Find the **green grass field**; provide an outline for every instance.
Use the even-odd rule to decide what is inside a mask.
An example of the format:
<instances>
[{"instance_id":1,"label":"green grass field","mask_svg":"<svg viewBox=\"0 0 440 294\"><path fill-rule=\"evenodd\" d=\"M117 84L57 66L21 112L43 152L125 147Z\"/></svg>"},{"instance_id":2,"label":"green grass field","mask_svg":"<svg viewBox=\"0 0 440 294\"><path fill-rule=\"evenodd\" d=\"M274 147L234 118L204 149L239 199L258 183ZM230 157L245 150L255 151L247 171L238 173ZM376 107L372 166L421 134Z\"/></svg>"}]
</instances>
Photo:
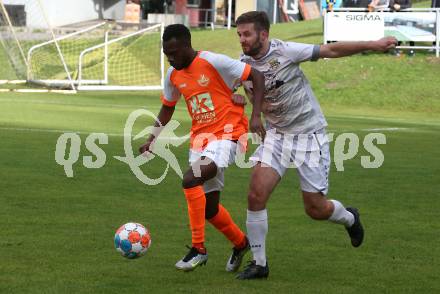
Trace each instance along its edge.
<instances>
[{"instance_id":1,"label":"green grass field","mask_svg":"<svg viewBox=\"0 0 440 294\"><path fill-rule=\"evenodd\" d=\"M313 293L439 293L440 241L439 201L440 179L440 100L439 83L440 61L431 55L420 52L413 58L397 58L383 54L370 54L304 64L303 68L310 80L329 122L329 131L337 136L346 132L353 132L362 140L368 133L379 132L386 134L387 144L379 146L385 157L384 165L377 169L362 169L360 156L369 154L361 144L357 157L344 162L345 172L337 171L333 163L330 179L330 196L360 208L366 232L365 243L358 249L352 248L343 227L310 219L304 214L295 171L290 170L272 196L268 206L270 227L267 243L270 277L265 281L239 281L223 269L230 252L230 244L208 224L207 231L208 265L190 273L180 273L173 266L186 252L185 244L191 244L186 205L178 176L171 170L164 181L156 186L146 186L136 179L127 165L112 157L124 155L122 134L126 118L134 109L145 108L155 113L160 109L159 93L96 93L82 92L76 95L9 93L0 93L0 212L2 235L0 239L0 293ZM136 221L148 226L152 235L152 246L145 256L136 260L127 260L118 255L113 246L113 236L116 228L129 221ZM250 170L232 166L226 173L226 186L221 199L238 224L244 229L246 214L247 192ZM73 167L74 178L67 178L62 167L54 161L57 138L65 131L78 132L83 142L79 160ZM197 31L193 33L194 47L238 56L240 49L234 31ZM316 21L274 26L272 30L273 38L318 43L322 39L321 23ZM100 131L109 135L108 145L101 145L107 156L105 165L99 169L86 169L82 163L82 157L91 155L84 145L87 134ZM190 124L184 103L179 102L174 118L182 122L177 134L186 134ZM143 166L143 171L150 177L160 176L166 165L159 158ZM182 167L186 167L188 145L172 148ZM135 134L151 123L144 118L135 125ZM143 140L137 140L132 146L139 146Z\"/></svg>"}]
</instances>

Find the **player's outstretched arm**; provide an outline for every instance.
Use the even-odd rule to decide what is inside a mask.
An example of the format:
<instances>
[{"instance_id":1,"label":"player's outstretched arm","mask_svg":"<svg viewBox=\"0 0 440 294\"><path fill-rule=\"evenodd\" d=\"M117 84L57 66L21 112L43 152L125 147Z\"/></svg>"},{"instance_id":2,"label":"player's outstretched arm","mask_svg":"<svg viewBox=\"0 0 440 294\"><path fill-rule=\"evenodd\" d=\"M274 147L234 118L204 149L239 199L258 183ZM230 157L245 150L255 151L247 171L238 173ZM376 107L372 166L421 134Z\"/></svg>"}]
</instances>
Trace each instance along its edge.
<instances>
[{"instance_id":1,"label":"player's outstretched arm","mask_svg":"<svg viewBox=\"0 0 440 294\"><path fill-rule=\"evenodd\" d=\"M151 150L151 146L155 139L159 135L162 128L170 121L173 114L175 110L175 106L170 106L162 105L162 106L159 113L157 121L155 123L153 132L148 138L146 142L139 148L139 152L142 154Z\"/></svg>"},{"instance_id":2,"label":"player's outstretched arm","mask_svg":"<svg viewBox=\"0 0 440 294\"><path fill-rule=\"evenodd\" d=\"M346 42L339 42L321 45L319 57L322 58L336 58L341 57L348 56L369 50L374 51L384 52L391 49L395 48L397 44L397 39L393 37L385 37L375 41Z\"/></svg>"},{"instance_id":3,"label":"player's outstretched arm","mask_svg":"<svg viewBox=\"0 0 440 294\"><path fill-rule=\"evenodd\" d=\"M265 83L265 79L263 74L257 70L251 67L251 71L247 80L251 80L253 85L253 108L251 116L250 124L250 128L251 132L256 133L262 138L266 137L265 136L265 129L262 122L261 115L263 98L264 98Z\"/></svg>"}]
</instances>

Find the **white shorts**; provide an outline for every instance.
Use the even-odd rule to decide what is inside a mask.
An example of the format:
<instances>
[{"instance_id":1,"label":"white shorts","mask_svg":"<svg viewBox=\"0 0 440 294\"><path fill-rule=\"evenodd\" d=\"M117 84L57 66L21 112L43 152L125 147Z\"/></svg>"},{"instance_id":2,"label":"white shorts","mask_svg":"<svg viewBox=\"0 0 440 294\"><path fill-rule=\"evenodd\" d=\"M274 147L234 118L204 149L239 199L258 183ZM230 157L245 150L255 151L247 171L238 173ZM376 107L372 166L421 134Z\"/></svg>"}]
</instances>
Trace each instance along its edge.
<instances>
[{"instance_id":1,"label":"white shorts","mask_svg":"<svg viewBox=\"0 0 440 294\"><path fill-rule=\"evenodd\" d=\"M275 128L267 131L265 139L250 158L250 160L263 163L264 165L272 167L282 177L288 168L296 168L300 179L301 190L307 192L321 193L326 196L328 192L328 179L330 163L330 158L328 138L324 129L310 134L305 134L297 135L276 133Z\"/></svg>"},{"instance_id":2,"label":"white shorts","mask_svg":"<svg viewBox=\"0 0 440 294\"><path fill-rule=\"evenodd\" d=\"M195 150L190 150L189 155L189 162L191 165L203 156L204 156L214 161L217 166L217 175L213 178L209 180L204 183L204 190L206 194L213 191L221 191L224 186L224 171L230 164L234 162L235 156L238 146L236 142L229 140L216 140L208 143L208 144L203 151L199 152L193 151Z\"/></svg>"}]
</instances>

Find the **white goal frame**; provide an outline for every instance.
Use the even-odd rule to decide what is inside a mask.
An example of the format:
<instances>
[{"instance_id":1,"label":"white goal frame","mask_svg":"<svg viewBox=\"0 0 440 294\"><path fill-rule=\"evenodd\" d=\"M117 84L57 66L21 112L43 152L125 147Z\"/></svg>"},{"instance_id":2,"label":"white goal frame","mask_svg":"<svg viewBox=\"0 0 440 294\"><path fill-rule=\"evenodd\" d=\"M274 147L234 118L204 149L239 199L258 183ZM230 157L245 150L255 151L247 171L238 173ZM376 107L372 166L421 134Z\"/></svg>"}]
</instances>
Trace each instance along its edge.
<instances>
[{"instance_id":1,"label":"white goal frame","mask_svg":"<svg viewBox=\"0 0 440 294\"><path fill-rule=\"evenodd\" d=\"M164 84L164 56L162 48L160 52L160 72L161 70L160 84L156 85L138 85L134 86L118 85L108 85L108 47L109 45L134 36L142 34L146 32L160 28L161 40L164 29L164 24L160 23L140 30L108 41L108 37L107 35L104 43L93 46L82 51L79 57L78 70L77 90L98 91L130 90L131 91L159 90L163 90ZM83 73L83 57L89 52L103 48L104 48L104 75L102 80L90 80L82 79Z\"/></svg>"},{"instance_id":2,"label":"white goal frame","mask_svg":"<svg viewBox=\"0 0 440 294\"><path fill-rule=\"evenodd\" d=\"M28 50L27 57L27 81L31 83L37 84L50 87L57 87L68 86L72 85L75 86L78 82L76 80L71 79L70 75L65 79L60 80L42 79L35 79L33 76L32 70L30 65L32 61L33 53L36 50L42 47L54 44L58 44L58 42L67 39L71 38L80 34L86 33L106 25L106 22L102 22L97 24L78 31L73 33L50 40L33 46ZM77 68L70 68L65 62L63 57L62 61L66 71L68 72L77 70ZM89 81L92 83L98 81ZM62 51L60 52L62 57Z\"/></svg>"}]
</instances>

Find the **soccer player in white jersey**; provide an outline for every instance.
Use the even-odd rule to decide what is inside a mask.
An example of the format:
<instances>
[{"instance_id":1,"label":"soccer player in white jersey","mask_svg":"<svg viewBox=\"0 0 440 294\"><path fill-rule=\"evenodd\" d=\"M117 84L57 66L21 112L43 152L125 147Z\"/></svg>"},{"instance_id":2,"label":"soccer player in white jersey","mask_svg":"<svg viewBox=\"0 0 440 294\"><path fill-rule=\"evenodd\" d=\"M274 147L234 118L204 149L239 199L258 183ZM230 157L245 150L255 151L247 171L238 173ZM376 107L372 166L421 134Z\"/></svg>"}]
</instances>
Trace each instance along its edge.
<instances>
[{"instance_id":1,"label":"soccer player in white jersey","mask_svg":"<svg viewBox=\"0 0 440 294\"><path fill-rule=\"evenodd\" d=\"M315 61L321 58L336 58L356 54L367 50L384 51L394 48L398 40L392 37L386 37L376 41L358 42L342 42L320 45L303 44L278 40L269 38L269 21L265 12L252 11L243 14L236 20L238 37L243 51L241 60L262 72L265 76L265 95L262 108L266 122L266 135L263 142L250 158L257 163L253 168L248 196L248 204L246 228L254 260L236 277L240 279L268 278L269 268L266 260L265 241L268 230L268 220L266 205L271 193L284 175L290 162L294 162L299 177L305 211L314 220L325 220L345 226L350 237L352 246L357 247L362 244L364 233L357 208L343 207L342 202L327 199L328 187L328 178L330 162L329 145L325 130L327 123L307 79L299 67L300 63L311 60ZM242 83L248 96L252 101L253 84L246 81Z\"/></svg>"}]
</instances>

